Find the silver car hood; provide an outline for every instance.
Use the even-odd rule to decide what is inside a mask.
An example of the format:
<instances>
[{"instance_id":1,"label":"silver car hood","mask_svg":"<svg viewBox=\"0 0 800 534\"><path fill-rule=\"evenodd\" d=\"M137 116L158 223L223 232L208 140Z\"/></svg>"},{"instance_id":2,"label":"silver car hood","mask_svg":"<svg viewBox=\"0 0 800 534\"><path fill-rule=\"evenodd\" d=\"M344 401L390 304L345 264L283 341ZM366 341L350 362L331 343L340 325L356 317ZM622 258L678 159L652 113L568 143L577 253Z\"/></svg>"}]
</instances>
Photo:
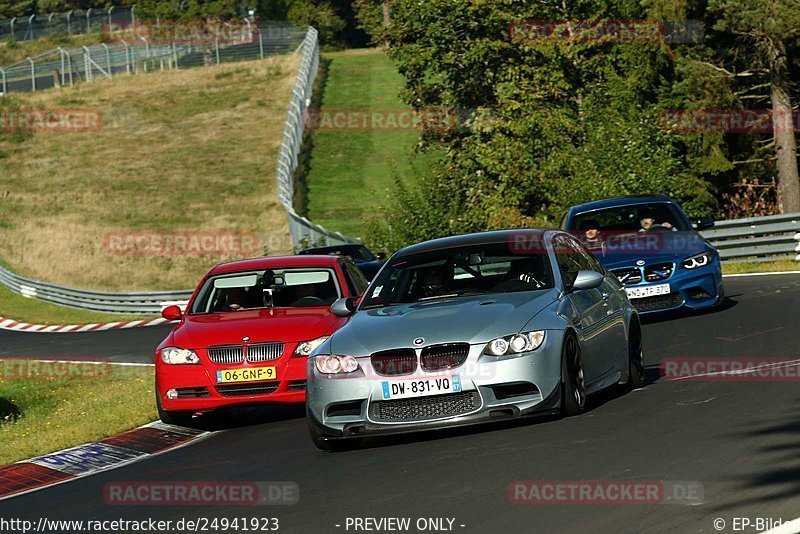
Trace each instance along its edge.
<instances>
[{"instance_id":1,"label":"silver car hood","mask_svg":"<svg viewBox=\"0 0 800 534\"><path fill-rule=\"evenodd\" d=\"M414 347L414 339L424 338L423 345L453 342L484 343L501 336L517 333L540 311L559 297L558 289L505 293L445 299L357 311L345 327L336 332L330 340L330 353L358 356L366 356L377 351L395 348Z\"/></svg>"}]
</instances>

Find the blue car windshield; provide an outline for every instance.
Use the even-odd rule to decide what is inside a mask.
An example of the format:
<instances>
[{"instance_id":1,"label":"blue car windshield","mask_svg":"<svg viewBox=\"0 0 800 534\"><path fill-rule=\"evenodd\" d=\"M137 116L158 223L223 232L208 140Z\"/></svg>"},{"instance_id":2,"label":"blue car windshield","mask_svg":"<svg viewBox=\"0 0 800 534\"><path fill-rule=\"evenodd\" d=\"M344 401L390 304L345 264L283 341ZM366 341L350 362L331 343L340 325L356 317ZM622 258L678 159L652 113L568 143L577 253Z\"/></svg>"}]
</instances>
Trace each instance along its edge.
<instances>
[{"instance_id":1,"label":"blue car windshield","mask_svg":"<svg viewBox=\"0 0 800 534\"><path fill-rule=\"evenodd\" d=\"M437 250L408 255L394 260L384 268L368 290L362 303L361 309L432 300L484 294L541 290L554 287L554 279L547 252L541 246L521 248L504 243L500 244L486 244Z\"/></svg>"},{"instance_id":2,"label":"blue car windshield","mask_svg":"<svg viewBox=\"0 0 800 534\"><path fill-rule=\"evenodd\" d=\"M567 230L578 233L577 237L586 242L602 240L603 235L626 233L641 233L671 231L688 231L693 230L683 213L673 204L665 202L614 207L577 214L571 218Z\"/></svg>"}]
</instances>

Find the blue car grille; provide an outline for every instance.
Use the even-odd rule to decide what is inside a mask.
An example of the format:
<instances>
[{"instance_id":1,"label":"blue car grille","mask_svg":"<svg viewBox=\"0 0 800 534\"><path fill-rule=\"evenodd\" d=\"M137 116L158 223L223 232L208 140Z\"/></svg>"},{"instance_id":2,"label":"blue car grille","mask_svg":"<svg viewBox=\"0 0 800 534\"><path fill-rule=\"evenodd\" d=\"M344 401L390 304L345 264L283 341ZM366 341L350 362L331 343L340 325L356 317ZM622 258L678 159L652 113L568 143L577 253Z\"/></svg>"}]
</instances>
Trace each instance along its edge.
<instances>
[{"instance_id":1,"label":"blue car grille","mask_svg":"<svg viewBox=\"0 0 800 534\"><path fill-rule=\"evenodd\" d=\"M617 277L620 282L626 286L636 285L643 282L650 283L656 283L665 281L671 277L674 272L675 266L673 263L660 263L639 267L631 267L612 269L611 272Z\"/></svg>"},{"instance_id":2,"label":"blue car grille","mask_svg":"<svg viewBox=\"0 0 800 534\"><path fill-rule=\"evenodd\" d=\"M661 295L631 300L631 302L638 312L645 312L669 309L682 305L683 299L680 292L676 292L665 295Z\"/></svg>"},{"instance_id":3,"label":"blue car grille","mask_svg":"<svg viewBox=\"0 0 800 534\"><path fill-rule=\"evenodd\" d=\"M644 268L645 280L648 282L659 282L668 279L672 274L674 270L674 264L670 263L661 263L659 264L649 265Z\"/></svg>"},{"instance_id":4,"label":"blue car grille","mask_svg":"<svg viewBox=\"0 0 800 534\"><path fill-rule=\"evenodd\" d=\"M640 268L634 267L630 268L615 269L611 271L617 277L619 281L625 285L632 285L639 284L642 280L642 273Z\"/></svg>"}]
</instances>

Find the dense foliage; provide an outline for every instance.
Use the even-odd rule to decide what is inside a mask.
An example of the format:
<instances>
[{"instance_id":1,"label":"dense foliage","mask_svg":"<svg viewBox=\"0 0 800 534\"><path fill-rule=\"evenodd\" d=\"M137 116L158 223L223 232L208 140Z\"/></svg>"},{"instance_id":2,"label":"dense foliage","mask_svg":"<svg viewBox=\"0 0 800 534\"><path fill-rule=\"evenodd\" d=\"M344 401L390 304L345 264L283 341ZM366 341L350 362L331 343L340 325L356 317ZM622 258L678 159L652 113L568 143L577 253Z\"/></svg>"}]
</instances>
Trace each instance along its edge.
<instances>
[{"instance_id":1,"label":"dense foliage","mask_svg":"<svg viewBox=\"0 0 800 534\"><path fill-rule=\"evenodd\" d=\"M720 200L746 178L767 183L778 176L770 135L666 129L663 114L672 110L769 109L771 80L765 52L767 43L782 43L791 59L797 49L800 11L797 1L717 0L708 3L580 0L572 2L521 2L514 0L397 0L392 3L392 23L385 36L406 83L403 99L417 109L440 108L459 110L458 115L470 117L465 127L424 132L421 142L422 149L439 148L444 154L440 164L422 179L399 180L382 220L374 222L370 240L374 248L391 250L412 241L466 231L540 224L557 225L566 206L608 196L642 193L666 193L676 197L693 216L721 212ZM522 21L596 21L600 20L681 21L701 21L705 33L672 38L663 31L655 38L631 40L616 38L545 38L527 30ZM788 86L797 82L798 63L788 64Z\"/></svg>"}]
</instances>

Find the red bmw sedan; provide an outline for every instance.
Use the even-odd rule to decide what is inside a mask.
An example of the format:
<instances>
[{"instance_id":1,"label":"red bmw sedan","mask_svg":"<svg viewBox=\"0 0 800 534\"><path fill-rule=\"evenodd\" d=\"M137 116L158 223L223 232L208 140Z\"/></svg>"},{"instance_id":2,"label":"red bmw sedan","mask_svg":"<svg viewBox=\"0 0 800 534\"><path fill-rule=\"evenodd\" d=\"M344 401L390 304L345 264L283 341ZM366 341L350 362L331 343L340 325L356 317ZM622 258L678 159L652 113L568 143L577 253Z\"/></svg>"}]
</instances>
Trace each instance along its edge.
<instances>
[{"instance_id":1,"label":"red bmw sedan","mask_svg":"<svg viewBox=\"0 0 800 534\"><path fill-rule=\"evenodd\" d=\"M167 307L162 314L167 320L180 320L155 352L157 405L161 421L181 425L189 424L193 414L230 406L278 403L303 403L305 399L307 356L348 320L333 315L329 307L338 298L358 296L366 289L367 281L352 261L332 256L289 256L253 259L222 264L212 269L203 279L193 294L184 313L176 306Z\"/></svg>"}]
</instances>

